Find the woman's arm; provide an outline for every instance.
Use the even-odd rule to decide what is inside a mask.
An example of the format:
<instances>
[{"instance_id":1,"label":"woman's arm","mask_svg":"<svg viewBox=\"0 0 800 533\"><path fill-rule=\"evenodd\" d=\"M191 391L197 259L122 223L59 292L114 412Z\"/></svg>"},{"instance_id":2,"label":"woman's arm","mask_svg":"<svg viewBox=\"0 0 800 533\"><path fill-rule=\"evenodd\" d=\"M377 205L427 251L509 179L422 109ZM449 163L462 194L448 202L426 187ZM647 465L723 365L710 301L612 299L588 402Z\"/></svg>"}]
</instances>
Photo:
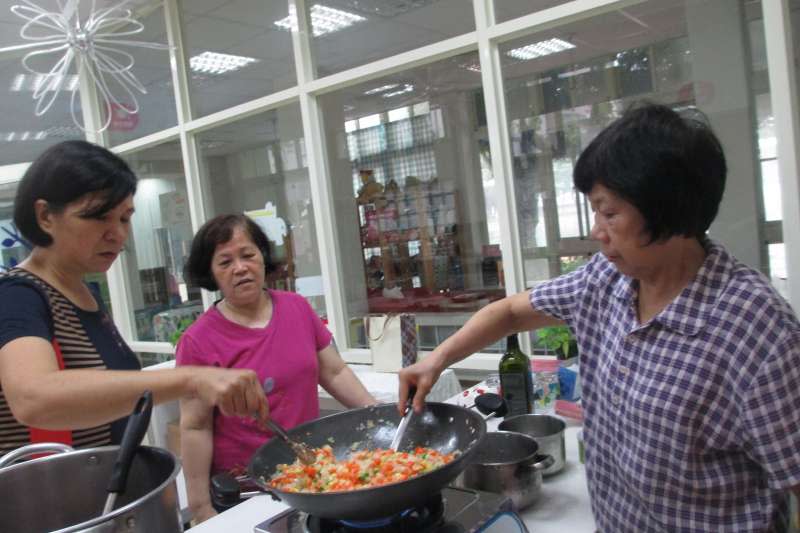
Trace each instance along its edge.
<instances>
[{"instance_id":1,"label":"woman's arm","mask_svg":"<svg viewBox=\"0 0 800 533\"><path fill-rule=\"evenodd\" d=\"M400 371L400 380L398 409L406 404L409 388L412 384L418 389L413 402L415 411L421 411L424 405L424 399L444 369L510 334L564 323L559 320L533 309L529 301L530 293L524 292L501 299L484 307L469 319L464 326L438 346L426 357L419 362Z\"/></svg>"},{"instance_id":2,"label":"woman's arm","mask_svg":"<svg viewBox=\"0 0 800 533\"><path fill-rule=\"evenodd\" d=\"M347 365L341 357L333 342L318 353L319 369L319 384L338 401L348 408L361 407L377 403L374 397L368 392L352 370Z\"/></svg>"},{"instance_id":3,"label":"woman's arm","mask_svg":"<svg viewBox=\"0 0 800 533\"><path fill-rule=\"evenodd\" d=\"M188 502L194 519L198 524L218 514L211 504L210 489L210 471L213 454L213 409L196 399L189 399L180 401L180 412L181 458L186 482Z\"/></svg>"},{"instance_id":4,"label":"woman's arm","mask_svg":"<svg viewBox=\"0 0 800 533\"><path fill-rule=\"evenodd\" d=\"M129 414L144 390L152 390L156 404L183 398L195 398L210 406L218 406L226 416L251 416L255 414L263 421L268 415L268 406L256 373L250 370L224 369L209 367L186 367L157 371L123 371L84 369L59 370L52 345L41 337L21 337L9 342L0 349L0 384L15 418L22 424L47 429L83 429L110 422Z\"/></svg>"}]
</instances>

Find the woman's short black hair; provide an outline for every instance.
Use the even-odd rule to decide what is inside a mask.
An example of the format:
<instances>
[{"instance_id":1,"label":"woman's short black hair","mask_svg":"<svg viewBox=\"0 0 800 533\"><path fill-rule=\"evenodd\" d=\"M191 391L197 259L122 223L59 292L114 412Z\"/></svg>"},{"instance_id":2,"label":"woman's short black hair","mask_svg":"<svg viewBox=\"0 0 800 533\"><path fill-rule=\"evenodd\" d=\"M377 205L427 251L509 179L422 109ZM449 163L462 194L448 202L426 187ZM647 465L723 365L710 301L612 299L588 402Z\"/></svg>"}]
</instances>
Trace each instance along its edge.
<instances>
[{"instance_id":1,"label":"woman's short black hair","mask_svg":"<svg viewBox=\"0 0 800 533\"><path fill-rule=\"evenodd\" d=\"M208 221L199 229L192 242L188 259L184 268L184 275L190 284L199 286L210 291L215 291L219 288L213 275L211 267L212 259L218 245L226 243L230 241L236 228L242 228L261 252L264 259L265 269L265 275L272 271L272 267L269 240L260 227L248 216L241 214L227 214L218 216Z\"/></svg>"},{"instance_id":2,"label":"woman's short black hair","mask_svg":"<svg viewBox=\"0 0 800 533\"><path fill-rule=\"evenodd\" d=\"M574 169L574 186L587 195L596 184L601 184L635 206L643 215L652 243L674 236L694 237L701 240L717 214L724 190L727 168L722 146L702 113L695 110L692 115L678 113L663 105L645 103L635 105L600 133L581 154Z\"/></svg>"},{"instance_id":3,"label":"woman's short black hair","mask_svg":"<svg viewBox=\"0 0 800 533\"><path fill-rule=\"evenodd\" d=\"M123 159L103 147L82 140L71 140L59 143L49 148L38 157L27 170L18 187L15 199L13 220L22 235L35 246L48 247L52 242L52 237L39 226L34 205L37 200L41 199L46 201L50 210L55 213L63 212L67 205L90 193L99 193L103 199L82 215L90 218L99 217L107 213L136 191L137 178Z\"/></svg>"}]
</instances>

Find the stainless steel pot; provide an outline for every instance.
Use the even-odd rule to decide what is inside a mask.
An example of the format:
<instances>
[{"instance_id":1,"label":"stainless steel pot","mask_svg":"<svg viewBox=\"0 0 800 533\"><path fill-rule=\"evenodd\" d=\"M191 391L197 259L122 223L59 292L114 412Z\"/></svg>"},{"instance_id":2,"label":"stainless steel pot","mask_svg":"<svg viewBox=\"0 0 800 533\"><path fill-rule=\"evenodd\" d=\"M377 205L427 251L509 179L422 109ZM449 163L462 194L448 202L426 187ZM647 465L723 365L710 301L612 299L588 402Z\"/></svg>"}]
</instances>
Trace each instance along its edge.
<instances>
[{"instance_id":1,"label":"stainless steel pot","mask_svg":"<svg viewBox=\"0 0 800 533\"><path fill-rule=\"evenodd\" d=\"M52 455L9 466L0 470L0 530L18 533L48 532L69 533L81 531L96 533L178 533L182 531L175 479L180 467L177 458L166 450L145 446L140 447L133 461L128 478L126 491L119 496L115 510L101 517L107 494L106 490L120 446L107 446ZM11 453L23 455L32 447L26 447ZM40 453L42 448L33 448L34 453Z\"/></svg>"},{"instance_id":2,"label":"stainless steel pot","mask_svg":"<svg viewBox=\"0 0 800 533\"><path fill-rule=\"evenodd\" d=\"M542 473L545 477L560 472L566 464L565 435L566 424L563 420L555 416L543 414L523 414L507 418L498 425L498 430L522 433L534 438L539 445L540 453L552 456L554 460L553 464Z\"/></svg>"},{"instance_id":3,"label":"stainless steel pot","mask_svg":"<svg viewBox=\"0 0 800 533\"><path fill-rule=\"evenodd\" d=\"M533 438L519 433L500 431L502 432L488 432L478 446L474 458L454 482L457 487L488 491L509 496L517 510L521 510L535 502L541 491L542 481L542 471L553 463L553 457L537 454L539 446Z\"/></svg>"}]
</instances>

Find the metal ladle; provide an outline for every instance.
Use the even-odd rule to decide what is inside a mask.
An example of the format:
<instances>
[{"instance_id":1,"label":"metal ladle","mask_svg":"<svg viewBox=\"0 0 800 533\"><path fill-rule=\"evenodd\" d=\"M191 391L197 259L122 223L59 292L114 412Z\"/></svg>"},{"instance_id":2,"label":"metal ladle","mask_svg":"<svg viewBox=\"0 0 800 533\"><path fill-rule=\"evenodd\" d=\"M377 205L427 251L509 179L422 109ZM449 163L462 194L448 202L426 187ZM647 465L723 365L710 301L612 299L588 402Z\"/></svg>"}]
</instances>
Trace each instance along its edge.
<instances>
[{"instance_id":1,"label":"metal ladle","mask_svg":"<svg viewBox=\"0 0 800 533\"><path fill-rule=\"evenodd\" d=\"M289 436L283 427L282 427L271 419L267 419L265 423L273 433L277 434L284 442L288 444L292 451L303 464L310 465L316 463L316 454L313 449L303 443L296 441Z\"/></svg>"}]
</instances>

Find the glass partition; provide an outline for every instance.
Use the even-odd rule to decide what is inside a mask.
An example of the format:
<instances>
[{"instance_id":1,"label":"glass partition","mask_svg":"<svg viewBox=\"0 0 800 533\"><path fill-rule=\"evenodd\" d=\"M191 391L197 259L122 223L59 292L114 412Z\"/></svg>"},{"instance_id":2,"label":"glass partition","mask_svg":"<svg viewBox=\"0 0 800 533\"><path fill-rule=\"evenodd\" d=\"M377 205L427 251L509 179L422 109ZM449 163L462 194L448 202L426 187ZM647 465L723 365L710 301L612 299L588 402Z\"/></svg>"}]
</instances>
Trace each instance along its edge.
<instances>
[{"instance_id":1,"label":"glass partition","mask_svg":"<svg viewBox=\"0 0 800 533\"><path fill-rule=\"evenodd\" d=\"M304 296L320 316L326 317L326 313L314 218L315 212L311 199L308 165L299 105L290 105L203 132L198 137L208 217L228 213L246 213L262 227L270 241L274 271L268 276L267 283L272 288L296 292Z\"/></svg>"},{"instance_id":2,"label":"glass partition","mask_svg":"<svg viewBox=\"0 0 800 533\"><path fill-rule=\"evenodd\" d=\"M276 23L289 17L288 0L210 0L201 2L186 0L180 3L187 59L191 100L194 116L201 116L296 85L296 79L291 34Z\"/></svg>"},{"instance_id":3,"label":"glass partition","mask_svg":"<svg viewBox=\"0 0 800 533\"><path fill-rule=\"evenodd\" d=\"M567 3L570 0L538 0L534 2L527 0L494 0L494 4L495 18L498 23L556 6Z\"/></svg>"},{"instance_id":4,"label":"glass partition","mask_svg":"<svg viewBox=\"0 0 800 533\"><path fill-rule=\"evenodd\" d=\"M170 342L203 311L200 288L191 286L184 277L183 270L193 237L185 178L179 142L169 142L164 144L124 156L139 179L136 194L134 198L135 212L132 218L132 229L124 257L126 262L135 322L134 340Z\"/></svg>"},{"instance_id":5,"label":"glass partition","mask_svg":"<svg viewBox=\"0 0 800 533\"><path fill-rule=\"evenodd\" d=\"M495 194L477 53L469 53L340 90L321 97L334 193L343 271L347 272L346 287L351 346L368 346L362 318L369 313L415 313L421 350L431 349L461 326L475 310L505 295Z\"/></svg>"},{"instance_id":6,"label":"glass partition","mask_svg":"<svg viewBox=\"0 0 800 533\"><path fill-rule=\"evenodd\" d=\"M343 0L332 3L318 2L306 2L312 29L311 50L318 78L475 30L474 14L471 0L420 0L397 2L389 0L371 0L367 2L355 0ZM288 30L293 23L287 18L273 23ZM403 90L403 85L396 85L393 90Z\"/></svg>"},{"instance_id":7,"label":"glass partition","mask_svg":"<svg viewBox=\"0 0 800 533\"><path fill-rule=\"evenodd\" d=\"M3 118L0 124L0 166L33 161L47 148L64 140L83 139L85 134L74 122L70 113L70 102L75 92L77 117L82 121L82 111L79 104L78 83L77 75L68 76L49 110L40 116L36 117L37 101L33 99L34 91L40 88L44 78L28 72L21 65L22 54L7 54L0 57L0 80L4 80L0 88L5 91L0 102L0 112ZM34 66L48 69L52 68L41 61L35 61ZM18 26L7 24L8 29L12 29L18 40ZM0 36L0 47L8 40L8 36ZM44 91L45 98L49 100L53 91Z\"/></svg>"},{"instance_id":8,"label":"glass partition","mask_svg":"<svg viewBox=\"0 0 800 533\"><path fill-rule=\"evenodd\" d=\"M121 108L132 109L133 104L121 89L112 84L111 88L120 100L122 107L112 103L108 133L110 144L117 145L177 125L177 114L170 62L170 51L165 49L155 49L136 47L126 47L124 51L131 54L134 60L132 72L147 91L146 95L134 91L139 107L138 113L130 114ZM139 41L168 44L162 1L152 4L142 5L136 13L145 30L133 38ZM103 109L104 117L109 110Z\"/></svg>"},{"instance_id":9,"label":"glass partition","mask_svg":"<svg viewBox=\"0 0 800 533\"><path fill-rule=\"evenodd\" d=\"M725 198L709 234L727 246L738 259L768 273L764 203L772 217L772 205L780 198L769 169L774 139L770 139L769 88L766 79L766 62L758 58L764 42L759 2L733 3L722 0L695 2L661 0L646 2L525 36L500 46L514 168L514 175L527 286L559 275L583 261L598 248L588 237L594 219L586 199L572 189L572 172L578 156L593 138L635 101L650 99L690 113L694 108L706 114L722 142L728 161L729 172Z\"/></svg>"},{"instance_id":10,"label":"glass partition","mask_svg":"<svg viewBox=\"0 0 800 533\"><path fill-rule=\"evenodd\" d=\"M0 184L0 272L8 270L14 267L21 262L28 256L31 249L30 243L20 234L13 221L14 200L18 183L14 183Z\"/></svg>"}]
</instances>

